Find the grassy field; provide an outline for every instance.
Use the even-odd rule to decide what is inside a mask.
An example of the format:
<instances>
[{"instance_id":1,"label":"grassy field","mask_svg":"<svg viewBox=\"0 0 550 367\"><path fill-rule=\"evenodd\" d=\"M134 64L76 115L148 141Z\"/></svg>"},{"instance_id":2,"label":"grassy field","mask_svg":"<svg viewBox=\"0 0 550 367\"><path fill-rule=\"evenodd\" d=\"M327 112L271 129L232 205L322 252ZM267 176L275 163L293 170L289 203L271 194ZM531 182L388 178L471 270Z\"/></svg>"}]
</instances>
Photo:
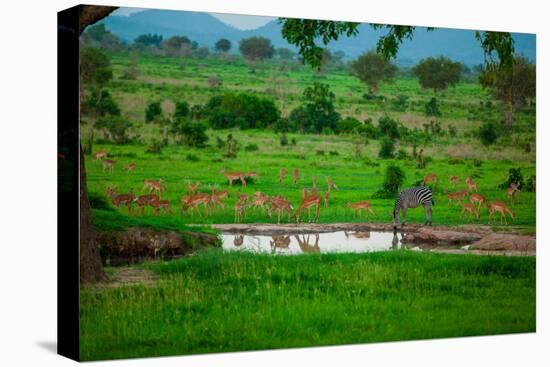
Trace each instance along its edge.
<instances>
[{"instance_id":1,"label":"grassy field","mask_svg":"<svg viewBox=\"0 0 550 367\"><path fill-rule=\"evenodd\" d=\"M338 254L274 256L211 250L177 261L141 265L153 270L160 278L154 284L108 288L86 287L81 290L81 357L86 360L220 352L418 339L528 332L535 332L535 258L486 257L470 255L450 255L404 251L363 254Z\"/></svg>"}]
</instances>

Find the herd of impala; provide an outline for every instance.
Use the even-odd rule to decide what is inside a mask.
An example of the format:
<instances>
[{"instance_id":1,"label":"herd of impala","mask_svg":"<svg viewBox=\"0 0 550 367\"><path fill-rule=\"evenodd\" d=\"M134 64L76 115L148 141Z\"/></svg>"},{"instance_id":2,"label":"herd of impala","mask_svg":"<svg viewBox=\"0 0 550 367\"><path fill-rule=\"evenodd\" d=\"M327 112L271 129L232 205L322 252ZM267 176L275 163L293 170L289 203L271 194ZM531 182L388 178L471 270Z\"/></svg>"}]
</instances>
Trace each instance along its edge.
<instances>
[{"instance_id":1,"label":"herd of impala","mask_svg":"<svg viewBox=\"0 0 550 367\"><path fill-rule=\"evenodd\" d=\"M252 196L238 192L234 193L237 199L234 205L234 220L236 224L244 220L247 210L261 210L271 219L276 212L278 224L286 216L289 222L293 219L298 223L307 209L308 221L318 221L322 205L328 209L331 190L338 190L337 185L329 177L325 175L326 191L320 194L317 188L317 177L312 177L312 187L302 189L301 196L301 201L296 211L290 201L285 197L278 195L269 196L263 192L257 191ZM515 215L504 202L496 200L488 202L486 198L478 193L478 185L468 176L465 181L465 189L446 194L449 200L449 204L462 204L461 218L466 218L471 222L474 217L479 220L482 204L488 208L489 220L494 222L496 213L500 213L501 221L507 224L506 215L510 216L514 221ZM112 200L113 205L118 207L125 205L131 214L134 203L140 208L141 214L144 214L146 206L150 206L155 214L159 214L161 209L166 213L171 213L170 200L162 199L162 195L166 190L162 179L155 180L145 179L143 188L144 194L136 197L131 190L127 193L118 193L114 187L107 187L106 195ZM201 205L207 217L217 208L225 209L224 200L230 196L230 191L211 188L209 192L198 192L201 182L187 182L187 193L181 199L181 209L182 213L188 212L201 214ZM259 181L260 177L256 172L228 172L221 168L220 173L224 176L230 187L236 181L241 183L242 187L247 187L247 178L253 178ZM353 210L355 215L361 217L361 212L365 212L367 219L369 214L376 216L369 201L361 201L354 203L349 203L345 206ZM113 172L116 161L108 158L108 153L103 150L94 154L94 160L102 160L103 171ZM518 184L512 183L506 191L509 200L513 204L519 191ZM428 173L423 180L423 185L432 185L437 188L438 176L433 173ZM460 182L458 176L451 176L449 180L451 188L457 189ZM281 168L279 172L279 183L284 185L287 172L286 168ZM293 171L293 184L297 186L300 176L299 171L296 167ZM136 164L130 163L124 169L128 172L135 170ZM464 203L464 198L469 198L469 203ZM313 208L313 218L311 212Z\"/></svg>"}]
</instances>

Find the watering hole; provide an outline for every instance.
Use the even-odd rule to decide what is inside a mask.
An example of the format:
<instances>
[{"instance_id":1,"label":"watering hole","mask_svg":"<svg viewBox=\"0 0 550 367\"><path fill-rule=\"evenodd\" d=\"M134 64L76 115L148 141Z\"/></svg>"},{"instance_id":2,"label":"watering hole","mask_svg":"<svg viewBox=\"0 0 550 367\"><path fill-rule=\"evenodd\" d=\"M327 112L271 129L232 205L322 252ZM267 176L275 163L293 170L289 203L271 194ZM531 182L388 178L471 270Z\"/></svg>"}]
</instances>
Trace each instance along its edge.
<instances>
[{"instance_id":1,"label":"watering hole","mask_svg":"<svg viewBox=\"0 0 550 367\"><path fill-rule=\"evenodd\" d=\"M401 233L368 231L337 231L335 232L279 235L261 235L230 233L226 233L222 234L223 244L223 249L230 251L238 250L267 253L295 254L306 253L344 253L351 252L355 253L381 251L385 251L395 249L403 248L402 240L403 236ZM415 245L410 248L421 250L423 246Z\"/></svg>"}]
</instances>

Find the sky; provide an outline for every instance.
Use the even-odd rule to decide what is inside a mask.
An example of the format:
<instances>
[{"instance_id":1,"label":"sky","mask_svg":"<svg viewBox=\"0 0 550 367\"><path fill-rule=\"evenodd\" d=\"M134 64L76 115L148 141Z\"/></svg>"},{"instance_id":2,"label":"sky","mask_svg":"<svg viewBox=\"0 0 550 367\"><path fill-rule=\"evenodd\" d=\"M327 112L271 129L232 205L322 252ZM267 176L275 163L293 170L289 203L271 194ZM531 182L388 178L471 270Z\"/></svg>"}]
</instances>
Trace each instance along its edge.
<instances>
[{"instance_id":1,"label":"sky","mask_svg":"<svg viewBox=\"0 0 550 367\"><path fill-rule=\"evenodd\" d=\"M223 22L234 27L242 30L255 29L259 27L264 25L270 21L277 18L274 17L243 15L229 14L209 13L218 19ZM128 8L123 7L116 10L113 15L127 16L135 13L143 11L148 9L138 8Z\"/></svg>"}]
</instances>

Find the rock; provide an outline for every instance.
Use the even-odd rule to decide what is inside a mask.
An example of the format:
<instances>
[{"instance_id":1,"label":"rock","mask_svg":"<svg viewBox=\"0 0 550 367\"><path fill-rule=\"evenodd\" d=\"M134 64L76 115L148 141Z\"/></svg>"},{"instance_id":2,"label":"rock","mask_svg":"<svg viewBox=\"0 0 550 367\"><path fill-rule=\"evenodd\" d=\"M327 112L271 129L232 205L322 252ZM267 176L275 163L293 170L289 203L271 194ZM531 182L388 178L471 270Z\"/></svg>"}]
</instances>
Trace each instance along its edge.
<instances>
[{"instance_id":1,"label":"rock","mask_svg":"<svg viewBox=\"0 0 550 367\"><path fill-rule=\"evenodd\" d=\"M434 227L423 227L416 230L418 231L406 233L402 241L404 243L422 243L427 244L450 245L459 245L468 244L479 240L483 237L482 233L460 231L448 229L441 229Z\"/></svg>"},{"instance_id":2,"label":"rock","mask_svg":"<svg viewBox=\"0 0 550 367\"><path fill-rule=\"evenodd\" d=\"M533 236L507 234L493 233L495 234L490 234L477 241L472 244L471 248L476 250L499 251L509 251L536 252L536 238Z\"/></svg>"}]
</instances>

